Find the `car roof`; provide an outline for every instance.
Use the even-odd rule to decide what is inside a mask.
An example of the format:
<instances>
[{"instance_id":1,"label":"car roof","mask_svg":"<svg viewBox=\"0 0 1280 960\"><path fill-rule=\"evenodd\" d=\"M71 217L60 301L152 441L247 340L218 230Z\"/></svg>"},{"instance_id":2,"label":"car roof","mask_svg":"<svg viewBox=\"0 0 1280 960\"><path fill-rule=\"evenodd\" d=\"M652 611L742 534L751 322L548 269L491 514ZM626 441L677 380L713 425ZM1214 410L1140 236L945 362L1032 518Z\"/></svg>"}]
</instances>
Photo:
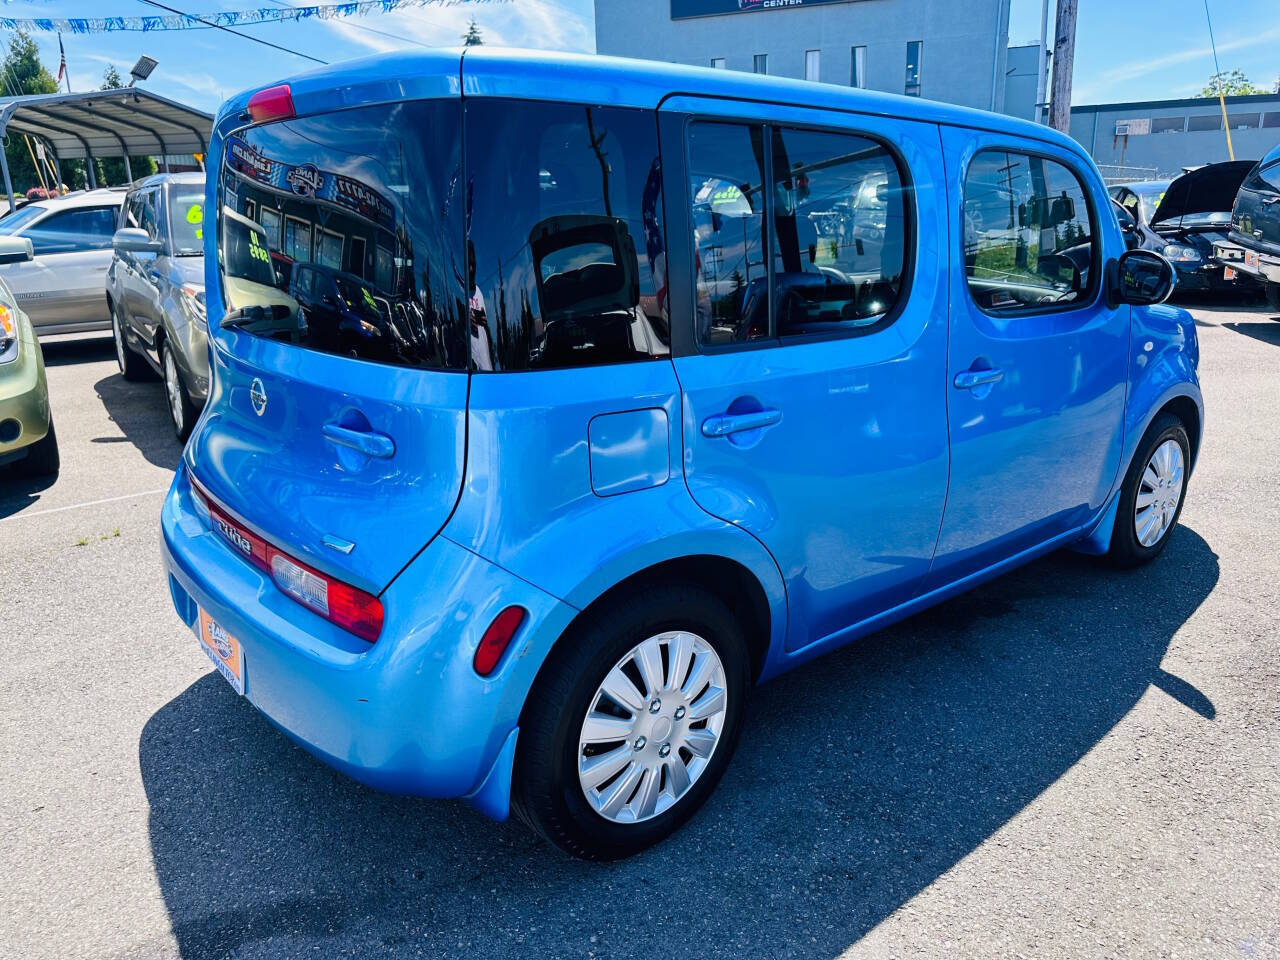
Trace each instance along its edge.
<instances>
[{"instance_id":1,"label":"car roof","mask_svg":"<svg viewBox=\"0 0 1280 960\"><path fill-rule=\"evenodd\" d=\"M188 184L204 184L206 180L204 171L187 171L176 173L157 173L134 181L129 188L130 194L137 190L167 183Z\"/></svg>"},{"instance_id":2,"label":"car roof","mask_svg":"<svg viewBox=\"0 0 1280 960\"><path fill-rule=\"evenodd\" d=\"M82 207L98 207L108 205L121 205L125 196L125 191L120 188L110 187L87 191L78 191L62 196L31 201L22 208L35 207L47 210L51 212Z\"/></svg>"},{"instance_id":3,"label":"car roof","mask_svg":"<svg viewBox=\"0 0 1280 960\"><path fill-rule=\"evenodd\" d=\"M329 65L268 84L288 83L298 115L317 113L364 104L449 96L498 97L588 103L653 109L672 96L704 96L786 106L799 106L971 127L1049 142L1087 159L1082 147L1068 136L1048 127L1009 116L912 97L750 73L596 55L484 47L403 51ZM248 99L256 90L247 90L229 99L220 109L214 126L223 131L246 122Z\"/></svg>"}]
</instances>

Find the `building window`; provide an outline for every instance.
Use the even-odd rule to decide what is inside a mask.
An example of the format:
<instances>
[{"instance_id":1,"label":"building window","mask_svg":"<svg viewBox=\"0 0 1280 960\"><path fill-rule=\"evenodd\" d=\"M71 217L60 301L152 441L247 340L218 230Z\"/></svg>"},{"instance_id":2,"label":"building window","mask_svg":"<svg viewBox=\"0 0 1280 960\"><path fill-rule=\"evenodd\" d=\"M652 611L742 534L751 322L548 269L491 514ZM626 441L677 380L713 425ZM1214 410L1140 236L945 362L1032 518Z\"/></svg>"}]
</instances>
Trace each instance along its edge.
<instances>
[{"instance_id":1,"label":"building window","mask_svg":"<svg viewBox=\"0 0 1280 960\"><path fill-rule=\"evenodd\" d=\"M726 69L726 58L712 58L710 62L713 69Z\"/></svg>"},{"instance_id":2,"label":"building window","mask_svg":"<svg viewBox=\"0 0 1280 960\"><path fill-rule=\"evenodd\" d=\"M1233 130L1248 129L1255 129L1259 127L1260 114L1256 113L1242 113L1238 114L1228 114L1227 119L1228 127Z\"/></svg>"},{"instance_id":3,"label":"building window","mask_svg":"<svg viewBox=\"0 0 1280 960\"><path fill-rule=\"evenodd\" d=\"M1265 128L1275 128L1280 127L1280 112L1268 112L1263 114L1262 125Z\"/></svg>"},{"instance_id":4,"label":"building window","mask_svg":"<svg viewBox=\"0 0 1280 960\"><path fill-rule=\"evenodd\" d=\"M862 89L866 87L866 46L852 46L851 51L851 64L850 85L855 88Z\"/></svg>"},{"instance_id":5,"label":"building window","mask_svg":"<svg viewBox=\"0 0 1280 960\"><path fill-rule=\"evenodd\" d=\"M1210 115L1191 116L1188 121L1188 131L1194 132L1213 131L1218 131L1222 129L1222 120L1219 113L1209 114Z\"/></svg>"},{"instance_id":6,"label":"building window","mask_svg":"<svg viewBox=\"0 0 1280 960\"><path fill-rule=\"evenodd\" d=\"M1184 117L1166 117L1162 118L1153 118L1151 122L1151 134L1164 133L1179 133L1184 131L1186 121Z\"/></svg>"},{"instance_id":7,"label":"building window","mask_svg":"<svg viewBox=\"0 0 1280 960\"><path fill-rule=\"evenodd\" d=\"M757 74L764 75L768 73L768 54L755 54L753 60L753 72Z\"/></svg>"},{"instance_id":8,"label":"building window","mask_svg":"<svg viewBox=\"0 0 1280 960\"><path fill-rule=\"evenodd\" d=\"M818 82L820 79L820 50L807 50L805 53L805 79L809 81Z\"/></svg>"},{"instance_id":9,"label":"building window","mask_svg":"<svg viewBox=\"0 0 1280 960\"><path fill-rule=\"evenodd\" d=\"M907 45L905 95L920 97L921 89L920 84L922 49L922 41L910 41Z\"/></svg>"}]
</instances>

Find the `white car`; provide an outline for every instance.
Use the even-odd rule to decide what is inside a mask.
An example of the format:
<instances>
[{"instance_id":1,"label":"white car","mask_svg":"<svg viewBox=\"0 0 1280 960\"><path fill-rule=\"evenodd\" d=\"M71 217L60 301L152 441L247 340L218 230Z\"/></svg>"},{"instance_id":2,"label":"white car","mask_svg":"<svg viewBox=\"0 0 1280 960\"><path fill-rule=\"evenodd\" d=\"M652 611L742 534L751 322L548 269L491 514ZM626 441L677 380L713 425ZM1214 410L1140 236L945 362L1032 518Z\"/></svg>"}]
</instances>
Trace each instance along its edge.
<instances>
[{"instance_id":1,"label":"white car","mask_svg":"<svg viewBox=\"0 0 1280 960\"><path fill-rule=\"evenodd\" d=\"M26 262L0 266L0 275L12 290L19 307L29 316L37 335L111 329L111 323L104 277L113 257L112 242L126 188L98 189L30 203L0 220L0 236L21 236L32 240L35 258Z\"/></svg>"}]
</instances>

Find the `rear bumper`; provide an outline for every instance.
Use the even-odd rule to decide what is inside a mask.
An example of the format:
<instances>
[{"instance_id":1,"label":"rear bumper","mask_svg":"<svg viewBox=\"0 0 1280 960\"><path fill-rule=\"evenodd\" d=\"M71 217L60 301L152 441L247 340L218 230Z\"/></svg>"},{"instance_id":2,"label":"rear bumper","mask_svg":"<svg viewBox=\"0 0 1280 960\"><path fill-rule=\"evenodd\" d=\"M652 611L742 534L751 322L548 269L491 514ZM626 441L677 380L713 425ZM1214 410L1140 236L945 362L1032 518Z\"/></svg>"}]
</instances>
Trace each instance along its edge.
<instances>
[{"instance_id":1,"label":"rear bumper","mask_svg":"<svg viewBox=\"0 0 1280 960\"><path fill-rule=\"evenodd\" d=\"M176 476L162 508L162 554L176 611L189 627L196 621L198 606L240 641L245 651L245 693L250 702L305 749L358 781L389 792L440 797L466 797L482 788L501 752L509 764L511 750L503 751L517 725L525 694L546 651L577 611L442 537L437 537L381 595L385 613L383 632L375 645L366 644L291 600L263 573L236 556L196 510L185 465ZM515 603L529 612L499 668L489 679L477 676L471 663L481 635L497 613ZM506 816L505 795L499 805L482 805L491 816Z\"/></svg>"},{"instance_id":2,"label":"rear bumper","mask_svg":"<svg viewBox=\"0 0 1280 960\"><path fill-rule=\"evenodd\" d=\"M1213 246L1214 260L1221 265L1229 267L1245 275L1262 282L1280 283L1280 258L1270 254L1249 250L1241 245L1227 241L1216 241ZM1257 259L1256 265L1247 262L1246 253L1256 255Z\"/></svg>"}]
</instances>

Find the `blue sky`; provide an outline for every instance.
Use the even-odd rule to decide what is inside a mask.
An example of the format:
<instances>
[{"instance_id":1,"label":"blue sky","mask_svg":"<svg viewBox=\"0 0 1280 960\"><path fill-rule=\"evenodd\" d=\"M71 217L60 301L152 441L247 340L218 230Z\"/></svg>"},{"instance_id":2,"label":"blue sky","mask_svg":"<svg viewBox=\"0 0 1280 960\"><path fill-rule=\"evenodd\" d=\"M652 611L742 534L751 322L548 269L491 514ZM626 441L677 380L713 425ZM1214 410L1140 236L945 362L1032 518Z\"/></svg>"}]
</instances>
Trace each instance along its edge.
<instances>
[{"instance_id":1,"label":"blue sky","mask_svg":"<svg viewBox=\"0 0 1280 960\"><path fill-rule=\"evenodd\" d=\"M1076 104L1188 96L1200 90L1213 70L1202 0L1081 0L1073 99ZM332 61L408 46L456 44L473 14L489 43L588 51L594 50L593 0L515 0L508 4L461 4L340 20L243 28L247 33ZM264 84L310 66L309 62L218 31L64 35L73 90L96 88L107 65L114 64L125 74L141 52L154 57L161 63L146 85L154 91L212 111L223 97L242 88ZM1241 68L1254 83L1270 88L1280 71L1274 52L1280 43L1280 4L1275 0L1210 0L1222 69ZM135 0L2 0L0 14L16 17L139 15L160 12ZM1040 0L1012 0L1010 42L1037 41L1039 33ZM167 5L195 13L273 5L275 0L163 0ZM56 35L36 32L46 65L56 71L58 56Z\"/></svg>"}]
</instances>

